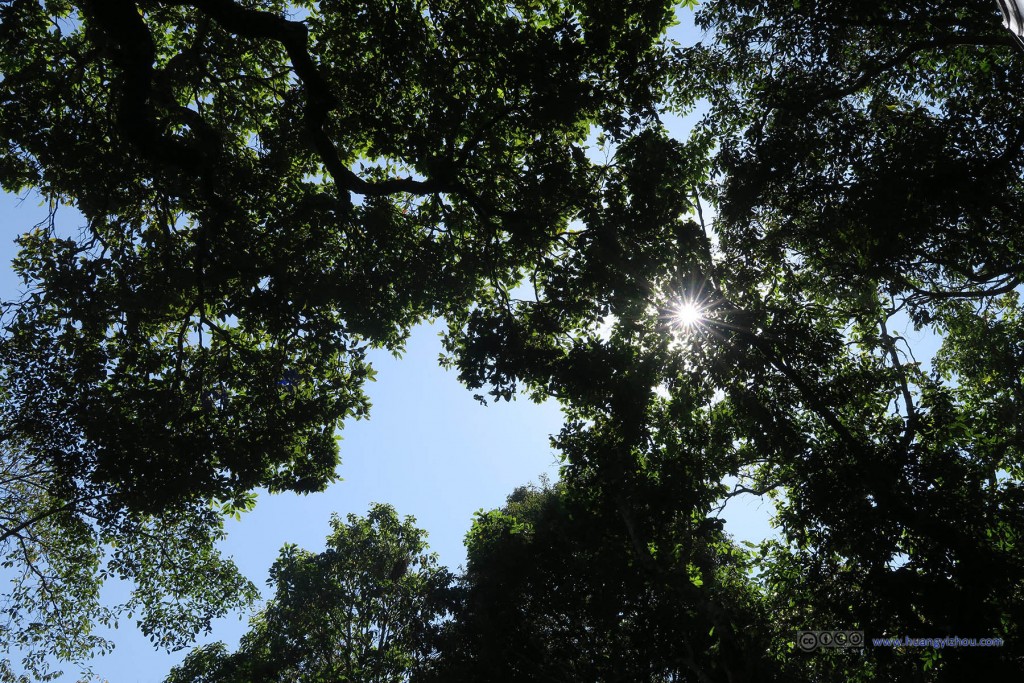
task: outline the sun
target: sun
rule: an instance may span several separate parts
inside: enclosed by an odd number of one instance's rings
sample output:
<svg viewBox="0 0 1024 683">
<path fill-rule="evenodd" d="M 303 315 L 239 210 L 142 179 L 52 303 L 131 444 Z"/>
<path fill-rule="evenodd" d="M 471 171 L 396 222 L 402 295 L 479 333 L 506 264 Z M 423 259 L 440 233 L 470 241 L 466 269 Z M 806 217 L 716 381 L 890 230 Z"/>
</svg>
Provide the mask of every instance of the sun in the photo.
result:
<svg viewBox="0 0 1024 683">
<path fill-rule="evenodd" d="M 695 302 L 691 301 L 679 301 L 672 309 L 671 320 L 673 325 L 680 329 L 689 329 L 695 327 L 703 321 L 704 317 L 704 312 L 701 306 Z"/>
</svg>

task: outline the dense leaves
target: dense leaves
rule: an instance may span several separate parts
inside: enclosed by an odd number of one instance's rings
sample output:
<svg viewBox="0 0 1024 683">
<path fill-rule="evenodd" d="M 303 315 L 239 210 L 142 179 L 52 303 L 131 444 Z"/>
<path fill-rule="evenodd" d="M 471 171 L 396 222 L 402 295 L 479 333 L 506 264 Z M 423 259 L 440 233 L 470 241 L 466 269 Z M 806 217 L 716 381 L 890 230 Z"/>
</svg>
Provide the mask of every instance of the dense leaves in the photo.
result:
<svg viewBox="0 0 1024 683">
<path fill-rule="evenodd" d="M 409 673 L 422 667 L 430 632 L 444 613 L 445 593 L 451 580 L 447 571 L 437 566 L 437 556 L 427 552 L 425 532 L 415 527 L 413 518 L 400 519 L 391 506 L 374 505 L 365 518 L 349 515 L 346 524 L 334 516 L 324 552 L 315 554 L 287 545 L 271 570 L 268 585 L 274 588 L 274 596 L 254 619 L 237 652 L 228 655 L 222 642 L 197 649 L 167 677 L 167 683 L 246 683 L 250 681 L 365 681 L 369 683 L 395 683 L 406 680 Z"/>
<path fill-rule="evenodd" d="M 48 198 L 72 203 L 85 220 L 79 235 L 64 235 L 51 224 L 24 235 L 17 267 L 30 293 L 10 314 L 4 366 L 11 385 L 8 428 L 35 442 L 54 432 L 64 441 L 50 445 L 66 482 L 90 481 L 115 488 L 124 506 L 149 512 L 199 495 L 229 499 L 260 484 L 272 489 L 318 490 L 331 480 L 337 457 L 332 433 L 345 417 L 365 415 L 366 345 L 399 346 L 410 325 L 430 315 L 464 310 L 484 283 L 511 284 L 521 269 L 554 243 L 571 214 L 570 198 L 587 184 L 590 168 L 580 146 L 593 123 L 619 130 L 652 113 L 661 88 L 654 42 L 670 16 L 661 2 L 583 12 L 560 4 L 540 8 L 471 3 L 323 4 L 303 22 L 287 19 L 281 4 L 218 2 L 5 3 L 1 8 L 5 107 L 0 129 L 9 142 L 2 181 L 7 189 L 38 186 Z"/>
<path fill-rule="evenodd" d="M 773 680 L 781 670 L 768 656 L 771 637 L 765 612 L 761 611 L 757 588 L 746 580 L 749 556 L 727 542 L 716 525 L 698 524 L 699 530 L 680 523 L 669 533 L 677 543 L 657 550 L 667 555 L 666 573 L 653 573 L 638 564 L 629 533 L 615 513 L 600 515 L 573 499 L 562 486 L 516 489 L 502 509 L 479 514 L 467 538 L 468 564 L 461 582 L 461 601 L 441 640 L 440 657 L 427 680 L 461 681 L 494 680 L 624 681 L 739 680 L 757 673 L 761 680 Z"/>
<path fill-rule="evenodd" d="M 54 479 L 39 467 L 38 460 L 9 451 L 5 453 L 0 502 L 0 517 L 3 521 L 0 556 L 5 583 L 3 620 L 0 624 L 0 645 L 4 654 L 21 653 L 24 672 L 41 681 L 60 673 L 52 668 L 54 657 L 59 661 L 81 661 L 84 653 L 109 651 L 115 644 L 98 633 L 100 627 L 116 627 L 121 620 L 133 620 L 156 647 L 175 650 L 189 645 L 198 633 L 208 631 L 212 620 L 250 604 L 257 596 L 256 588 L 239 573 L 234 563 L 221 557 L 215 545 L 224 537 L 222 513 L 208 506 L 170 510 L 159 516 L 125 515 L 109 507 L 102 498 L 86 496 L 68 500 L 53 496 Z M 111 578 L 130 583 L 123 603 L 115 604 L 101 600 L 100 588 Z M 0 680 L 21 680 L 6 659 L 0 667 Z"/>
</svg>

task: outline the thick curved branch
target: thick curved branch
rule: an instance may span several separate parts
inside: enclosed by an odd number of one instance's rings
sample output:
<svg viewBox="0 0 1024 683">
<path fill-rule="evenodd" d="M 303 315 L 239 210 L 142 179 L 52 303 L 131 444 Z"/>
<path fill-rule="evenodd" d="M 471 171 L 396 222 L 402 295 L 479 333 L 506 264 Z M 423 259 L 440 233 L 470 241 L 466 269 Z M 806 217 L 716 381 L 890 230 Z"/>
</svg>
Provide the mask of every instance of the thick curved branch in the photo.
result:
<svg viewBox="0 0 1024 683">
<path fill-rule="evenodd" d="M 88 0 L 82 3 L 86 18 L 102 31 L 110 49 L 113 61 L 122 74 L 118 83 L 116 122 L 123 134 L 145 158 L 193 172 L 201 172 L 206 164 L 207 148 L 188 144 L 178 138 L 163 135 L 157 123 L 153 102 L 155 96 L 154 83 L 154 67 L 156 48 L 153 37 L 134 0 Z"/>
<path fill-rule="evenodd" d="M 770 344 L 769 340 L 751 330 L 729 327 L 731 331 L 741 337 L 764 356 L 771 366 L 775 368 L 796 388 L 806 405 L 826 423 L 838 436 L 852 448 L 858 445 L 859 441 L 833 410 L 822 399 L 819 394 L 783 356 Z M 722 303 L 734 311 L 743 311 L 740 307 L 726 297 L 717 281 L 712 277 L 708 277 L 713 290 L 713 295 Z"/>
<path fill-rule="evenodd" d="M 402 192 L 413 194 L 434 194 L 454 189 L 435 179 L 420 181 L 409 178 L 397 178 L 375 183 L 362 179 L 342 162 L 337 150 L 325 129 L 330 112 L 337 108 L 338 103 L 327 80 L 320 71 L 310 52 L 308 29 L 303 22 L 290 20 L 269 12 L 242 7 L 231 0 L 168 0 L 166 4 L 192 7 L 200 11 L 234 34 L 253 39 L 268 39 L 279 43 L 284 47 L 296 75 L 302 84 L 306 94 L 305 125 L 317 153 L 328 172 L 338 185 L 351 192 L 371 196 L 378 196 Z"/>
<path fill-rule="evenodd" d="M 852 447 L 860 444 L 851 431 L 821 398 L 818 394 L 789 363 L 761 338 L 753 332 L 743 334 L 750 344 L 766 356 L 769 362 L 793 384 L 809 408 L 821 418 L 842 440 Z"/>
<path fill-rule="evenodd" d="M 919 40 L 911 42 L 888 58 L 862 64 L 857 70 L 857 74 L 847 81 L 814 93 L 806 93 L 813 96 L 792 99 L 774 98 L 769 104 L 775 108 L 789 110 L 809 110 L 819 103 L 841 99 L 854 94 L 866 88 L 877 78 L 883 74 L 904 64 L 921 52 L 959 46 L 1003 46 L 1012 47 L 1017 45 L 1011 35 L 961 35 L 952 34 L 936 36 L 925 40 Z"/>
<path fill-rule="evenodd" d="M 958 290 L 928 290 L 914 287 L 915 294 L 910 298 L 937 299 L 964 298 L 986 298 L 1009 293 L 1018 287 L 1022 283 L 1017 277 L 1011 277 L 1005 282 L 987 289 L 980 289 L 974 290 L 970 289 Z"/>
<path fill-rule="evenodd" d="M 899 376 L 900 389 L 907 413 L 904 435 L 901 440 L 901 451 L 907 453 L 913 440 L 916 435 L 919 418 L 911 389 L 907 380 L 906 374 L 893 338 L 889 336 L 885 320 L 879 320 L 881 342 Z"/>
<path fill-rule="evenodd" d="M 56 507 L 47 509 L 23 521 L 15 526 L 5 530 L 0 535 L 0 544 L 13 537 L 20 538 L 21 532 L 41 521 L 53 516 L 72 509 L 79 503 L 91 499 L 97 498 L 99 496 L 85 496 L 67 502 Z"/>
<path fill-rule="evenodd" d="M 924 51 L 959 46 L 1012 46 L 1014 43 L 1010 36 L 1001 36 L 946 35 L 912 42 L 889 59 L 860 67 L 860 76 L 825 93 L 824 97 L 828 99 L 837 99 L 853 94 L 866 87 L 876 78 L 885 72 L 904 64 L 917 54 Z"/>
<path fill-rule="evenodd" d="M 195 173 L 209 171 L 208 156 L 220 146 L 210 145 L 208 139 L 216 133 L 198 114 L 180 106 L 174 109 L 206 144 L 188 143 L 180 138 L 163 135 L 153 103 L 160 99 L 155 87 L 155 41 L 135 0 L 87 0 L 82 4 L 87 19 L 103 32 L 121 76 L 117 86 L 117 123 L 123 134 L 143 156 L 154 161 Z M 246 38 L 272 40 L 282 45 L 305 92 L 304 124 L 317 154 L 329 174 L 340 188 L 357 194 L 377 196 L 398 193 L 433 194 L 455 190 L 452 186 L 437 179 L 417 180 L 409 178 L 396 178 L 374 183 L 364 180 L 345 165 L 325 129 L 329 115 L 338 105 L 328 82 L 321 73 L 309 50 L 308 28 L 303 24 L 266 11 L 245 8 L 230 0 L 166 0 L 166 5 L 192 7 L 230 32 Z"/>
</svg>

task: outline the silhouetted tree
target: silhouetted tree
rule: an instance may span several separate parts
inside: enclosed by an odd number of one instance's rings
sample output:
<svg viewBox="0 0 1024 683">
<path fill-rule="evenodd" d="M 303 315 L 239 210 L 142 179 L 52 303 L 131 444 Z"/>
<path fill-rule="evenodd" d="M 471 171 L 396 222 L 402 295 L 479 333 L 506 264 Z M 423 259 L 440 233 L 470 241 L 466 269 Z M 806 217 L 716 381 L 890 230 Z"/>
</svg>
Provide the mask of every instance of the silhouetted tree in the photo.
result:
<svg viewBox="0 0 1024 683">
<path fill-rule="evenodd" d="M 349 514 L 346 524 L 334 516 L 326 549 L 318 555 L 287 545 L 272 568 L 268 582 L 275 594 L 255 618 L 236 652 L 228 654 L 222 642 L 196 649 L 166 678 L 167 683 L 211 683 L 364 681 L 368 683 L 400 683 L 421 666 L 428 653 L 429 632 L 445 614 L 445 596 L 452 578 L 448 572 L 438 566 L 436 556 L 427 552 L 426 535 L 409 516 L 402 521 L 389 505 L 374 505 L 365 518 Z M 395 567 L 404 569 L 398 576 Z"/>
</svg>

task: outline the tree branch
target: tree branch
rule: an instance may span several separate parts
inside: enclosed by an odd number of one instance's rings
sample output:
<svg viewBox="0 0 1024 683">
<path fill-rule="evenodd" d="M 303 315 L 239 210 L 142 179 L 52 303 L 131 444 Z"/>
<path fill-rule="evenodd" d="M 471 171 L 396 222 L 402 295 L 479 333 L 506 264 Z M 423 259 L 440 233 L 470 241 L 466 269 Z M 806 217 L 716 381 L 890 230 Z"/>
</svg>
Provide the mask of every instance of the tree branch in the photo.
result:
<svg viewBox="0 0 1024 683">
<path fill-rule="evenodd" d="M 887 327 L 883 318 L 879 323 L 881 333 L 880 338 L 886 352 L 889 356 L 899 376 L 900 388 L 907 411 L 907 419 L 903 436 L 900 444 L 902 452 L 907 453 L 916 434 L 919 418 L 907 378 L 893 339 L 888 334 Z"/>
<path fill-rule="evenodd" d="M 6 542 L 9 538 L 16 537 L 20 537 L 20 533 L 33 525 L 50 517 L 70 509 L 79 503 L 99 496 L 86 496 L 74 499 L 55 508 L 51 508 L 43 511 L 31 517 L 17 525 L 4 531 L 0 537 L 0 543 Z"/>
<path fill-rule="evenodd" d="M 1012 276 L 1007 280 L 998 286 L 987 289 L 969 290 L 945 290 L 941 291 L 921 289 L 923 288 L 913 287 L 915 293 L 912 298 L 946 299 L 955 298 L 985 298 L 1009 293 L 1019 286 L 1021 282 L 1016 276 Z"/>
<path fill-rule="evenodd" d="M 824 97 L 828 99 L 838 99 L 854 93 L 864 88 L 877 76 L 908 61 L 916 54 L 923 51 L 956 46 L 1010 46 L 1014 44 L 1010 36 L 989 36 L 947 35 L 912 42 L 889 59 L 860 67 L 860 75 L 852 81 L 827 92 Z"/>
<path fill-rule="evenodd" d="M 338 108 L 338 101 L 309 51 L 308 29 L 303 22 L 289 20 L 270 12 L 245 8 L 230 0 L 167 0 L 166 4 L 193 7 L 204 13 L 232 33 L 252 39 L 268 39 L 279 43 L 284 47 L 296 75 L 302 84 L 306 95 L 304 122 L 314 148 L 328 172 L 337 184 L 348 191 L 367 196 L 379 196 L 401 192 L 424 195 L 449 191 L 453 189 L 435 178 L 419 181 L 408 178 L 396 178 L 374 183 L 366 181 L 345 166 L 325 129 L 330 112 Z"/>
<path fill-rule="evenodd" d="M 186 144 L 179 138 L 163 135 L 157 123 L 152 101 L 154 97 L 154 65 L 156 50 L 154 39 L 134 0 L 86 0 L 82 4 L 86 19 L 102 30 L 109 45 L 114 63 L 122 73 L 118 83 L 116 121 L 121 132 L 143 157 L 192 172 L 201 172 L 206 164 L 208 149 Z"/>
</svg>

